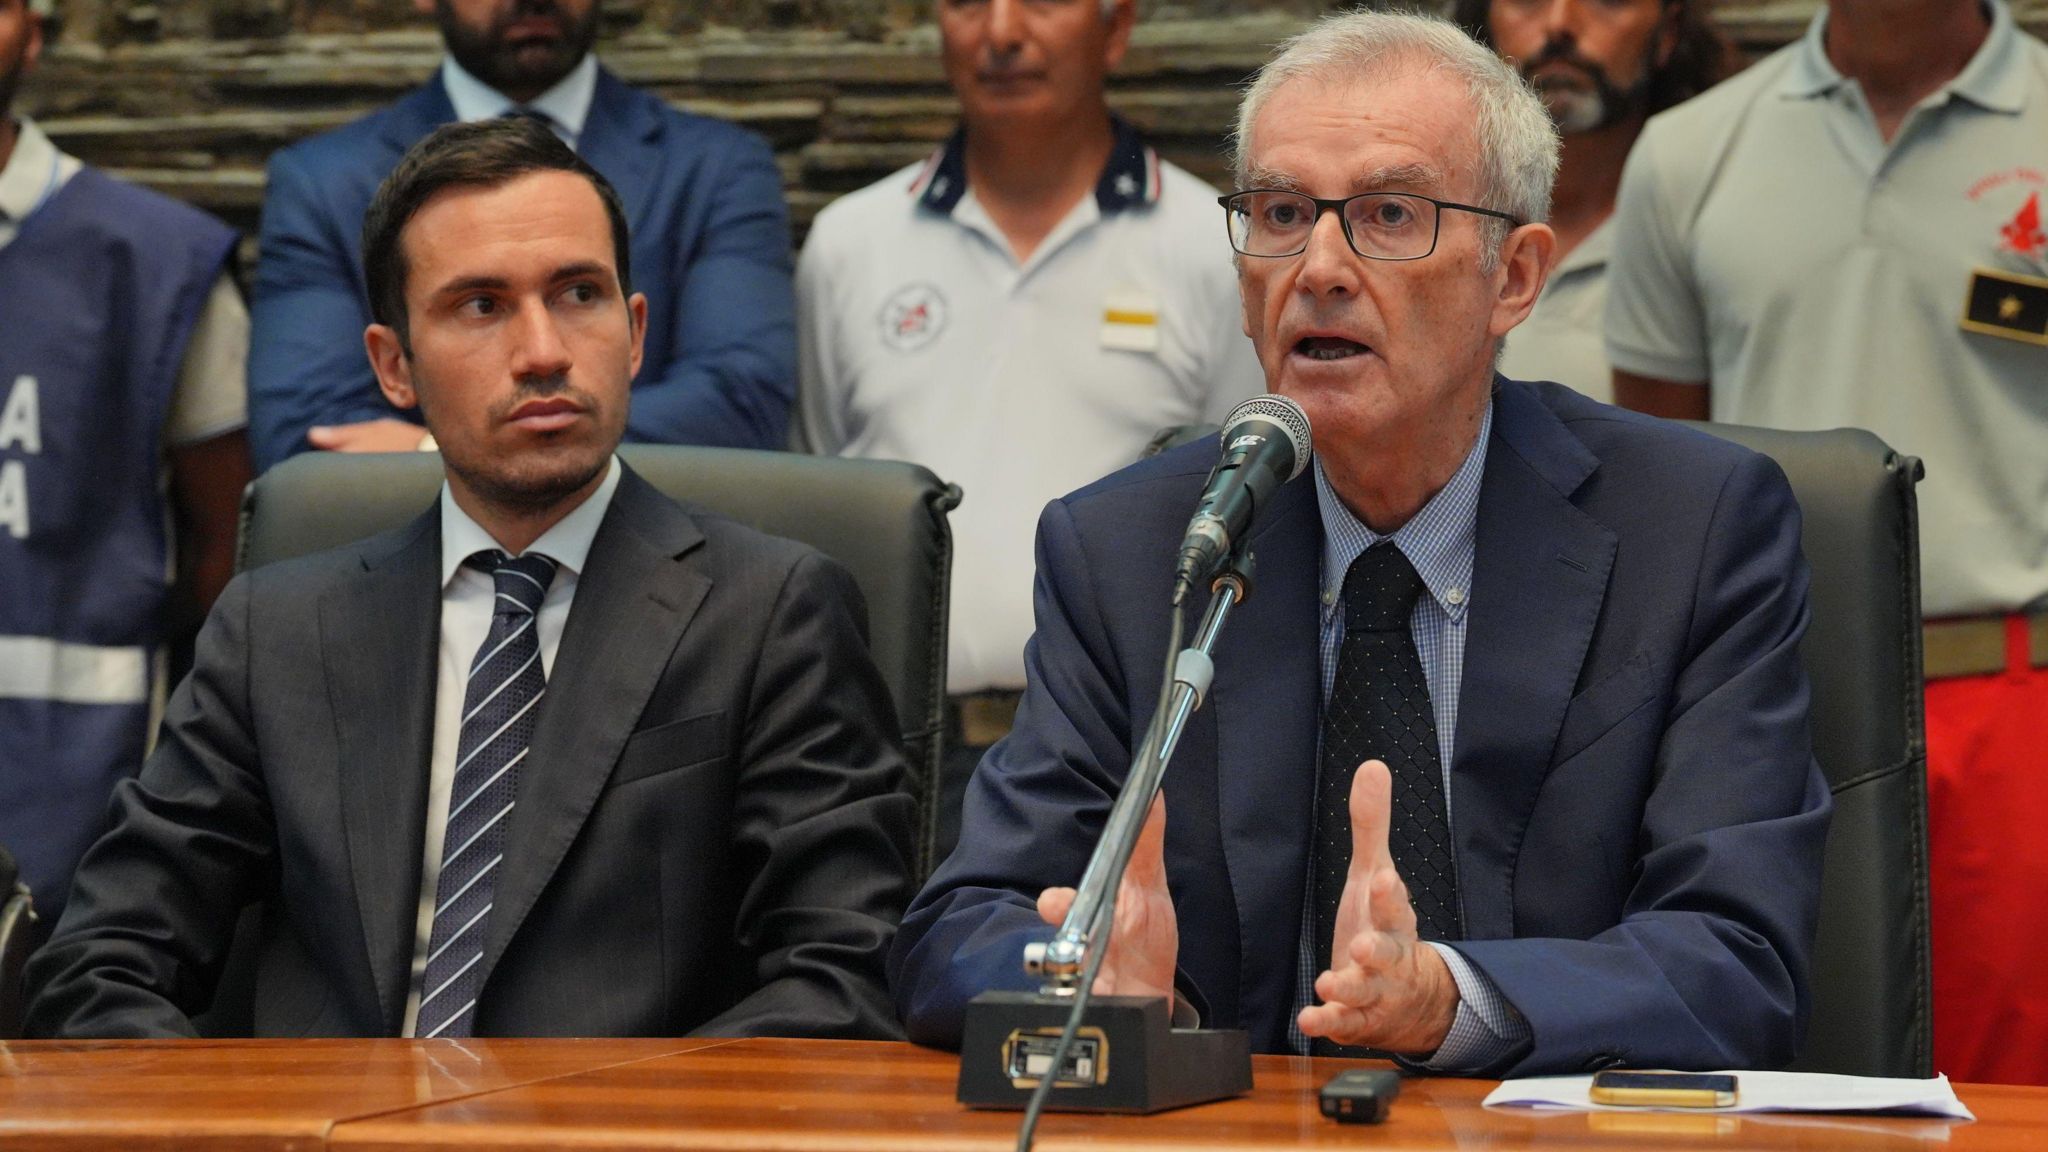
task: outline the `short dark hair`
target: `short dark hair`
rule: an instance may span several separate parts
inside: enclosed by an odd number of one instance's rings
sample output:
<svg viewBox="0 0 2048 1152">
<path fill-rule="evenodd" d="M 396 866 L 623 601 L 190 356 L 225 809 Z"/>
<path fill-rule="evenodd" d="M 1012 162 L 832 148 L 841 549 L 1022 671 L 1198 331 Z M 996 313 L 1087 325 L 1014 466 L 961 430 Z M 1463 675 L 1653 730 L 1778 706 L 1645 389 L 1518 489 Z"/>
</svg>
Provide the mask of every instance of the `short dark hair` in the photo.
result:
<svg viewBox="0 0 2048 1152">
<path fill-rule="evenodd" d="M 1659 0 L 1663 7 L 1677 7 L 1676 41 L 1671 58 L 1662 67 L 1653 68 L 1645 102 L 1648 114 L 1658 113 L 1694 97 L 1732 74 L 1733 55 L 1729 42 L 1711 23 L 1706 13 L 1709 0 Z M 1489 17 L 1492 0 L 1454 0 L 1452 18 L 1481 43 L 1498 50 L 1491 36 Z"/>
<path fill-rule="evenodd" d="M 410 354 L 408 319 L 405 296 L 408 269 L 401 239 L 406 225 L 430 199 L 445 189 L 463 187 L 497 188 L 527 174 L 545 171 L 573 172 L 590 181 L 604 204 L 612 232 L 615 263 L 622 293 L 631 296 L 629 233 L 622 204 L 613 186 L 538 120 L 527 117 L 507 117 L 441 127 L 414 145 L 379 186 L 364 218 L 362 240 L 367 292 L 373 321 L 395 329 L 402 347 Z"/>
</svg>

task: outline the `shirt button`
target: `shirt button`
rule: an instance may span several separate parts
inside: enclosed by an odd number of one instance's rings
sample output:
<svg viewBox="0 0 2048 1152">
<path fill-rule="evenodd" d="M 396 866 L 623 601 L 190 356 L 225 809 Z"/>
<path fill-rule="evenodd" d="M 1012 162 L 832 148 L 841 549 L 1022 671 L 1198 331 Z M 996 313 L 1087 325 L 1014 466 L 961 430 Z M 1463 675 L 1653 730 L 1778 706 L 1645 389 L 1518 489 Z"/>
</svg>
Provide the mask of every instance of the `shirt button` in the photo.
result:
<svg viewBox="0 0 2048 1152">
<path fill-rule="evenodd" d="M 1450 605 L 1455 607 L 1463 604 L 1465 600 L 1465 591 L 1458 587 L 1453 587 L 1446 590 L 1445 599 Z"/>
</svg>

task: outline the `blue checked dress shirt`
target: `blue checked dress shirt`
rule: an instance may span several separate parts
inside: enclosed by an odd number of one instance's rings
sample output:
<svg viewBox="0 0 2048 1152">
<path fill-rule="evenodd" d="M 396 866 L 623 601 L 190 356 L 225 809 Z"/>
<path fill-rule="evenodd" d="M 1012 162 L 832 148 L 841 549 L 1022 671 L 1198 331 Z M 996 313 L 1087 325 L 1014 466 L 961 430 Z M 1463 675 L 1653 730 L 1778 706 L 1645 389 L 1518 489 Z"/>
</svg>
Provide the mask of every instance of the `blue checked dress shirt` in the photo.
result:
<svg viewBox="0 0 2048 1152">
<path fill-rule="evenodd" d="M 1324 543 L 1321 577 L 1319 661 L 1323 699 L 1331 693 L 1344 632 L 1341 593 L 1346 572 L 1360 553 L 1389 537 L 1419 573 L 1428 594 L 1418 598 L 1410 626 L 1434 710 L 1443 772 L 1447 824 L 1455 827 L 1450 778 L 1475 553 L 1476 517 L 1493 410 L 1489 402 L 1472 450 L 1448 483 L 1415 516 L 1388 537 L 1373 531 L 1342 505 L 1317 460 L 1314 471 Z M 1529 1036 L 1527 1024 L 1506 1002 L 1491 981 L 1471 965 L 1449 944 L 1431 942 L 1448 965 L 1461 995 L 1456 1018 L 1442 1046 L 1421 1066 L 1434 1072 L 1479 1071 L 1523 1045 Z M 1312 1003 L 1317 955 L 1312 877 L 1306 886 L 1298 953 L 1295 1011 Z M 1307 1054 L 1310 1044 L 1291 1019 L 1288 1036 L 1296 1051 Z"/>
</svg>

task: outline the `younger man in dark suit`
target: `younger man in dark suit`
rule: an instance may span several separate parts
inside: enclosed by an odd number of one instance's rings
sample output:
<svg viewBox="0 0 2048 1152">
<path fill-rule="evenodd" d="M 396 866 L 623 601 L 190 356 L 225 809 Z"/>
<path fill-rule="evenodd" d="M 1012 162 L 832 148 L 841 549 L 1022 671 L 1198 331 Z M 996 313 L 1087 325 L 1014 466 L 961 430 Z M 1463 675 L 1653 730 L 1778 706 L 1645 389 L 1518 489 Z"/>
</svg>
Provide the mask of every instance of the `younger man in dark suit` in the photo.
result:
<svg viewBox="0 0 2048 1152">
<path fill-rule="evenodd" d="M 373 323 L 364 336 L 384 396 L 398 409 L 420 408 L 440 443 L 447 479 L 440 502 L 408 527 L 329 553 L 249 572 L 223 593 L 143 775 L 117 792 L 111 830 L 88 854 L 54 941 L 31 962 L 29 1031 L 57 1036 L 180 1036 L 211 1000 L 240 907 L 262 903 L 254 1017 L 257 1035 L 750 1034 L 885 1036 L 893 1033 L 880 966 L 909 885 L 911 809 L 885 691 L 864 647 L 864 608 L 848 574 L 811 550 L 669 502 L 615 460 L 646 323 L 646 299 L 632 291 L 625 218 L 612 188 L 543 127 L 523 119 L 443 128 L 410 153 L 380 190 L 364 227 Z"/>
</svg>

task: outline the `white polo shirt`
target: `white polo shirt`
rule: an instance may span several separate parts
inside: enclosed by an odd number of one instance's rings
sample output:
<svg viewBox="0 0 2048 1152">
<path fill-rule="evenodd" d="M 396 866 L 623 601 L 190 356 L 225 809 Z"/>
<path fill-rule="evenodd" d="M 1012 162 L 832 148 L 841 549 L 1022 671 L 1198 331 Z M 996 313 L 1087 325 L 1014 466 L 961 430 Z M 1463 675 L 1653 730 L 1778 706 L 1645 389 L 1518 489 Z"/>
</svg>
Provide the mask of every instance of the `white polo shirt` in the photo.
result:
<svg viewBox="0 0 2048 1152">
<path fill-rule="evenodd" d="M 819 215 L 798 264 L 797 289 L 801 357 L 800 434 L 813 452 L 918 462 L 965 490 L 964 504 L 950 518 L 955 545 L 948 684 L 953 693 L 1024 686 L 1023 647 L 1032 631 L 1033 545 L 1037 516 L 1047 502 L 1134 461 L 1159 428 L 1221 419 L 1239 400 L 1264 391 L 1263 375 L 1245 335 L 1222 210 L 1211 187 L 1159 158 L 1128 125 L 1116 123 L 1116 146 L 1092 197 L 1084 197 L 1022 265 L 967 186 L 962 132 L 920 164 L 836 201 Z"/>
<path fill-rule="evenodd" d="M 1840 76 L 1824 52 L 1825 9 L 1801 39 L 1711 91 L 1652 119 L 1630 155 L 1617 201 L 1608 288 L 1607 349 L 1615 368 L 1668 381 L 1710 380 L 1713 419 L 1791 429 L 1864 427 L 1927 464 L 1919 499 L 1925 611 L 1930 616 L 2009 611 L 2048 601 L 2048 341 L 2040 310 L 2048 306 L 2048 238 L 2040 225 L 2048 195 L 2048 45 L 2019 31 L 2004 2 L 1988 0 L 1991 33 L 1960 75 L 1914 108 L 1887 146 L 1856 81 Z M 1966 324 L 1974 292 L 1989 283 L 1992 320 L 2006 306 L 2009 326 Z"/>
</svg>

